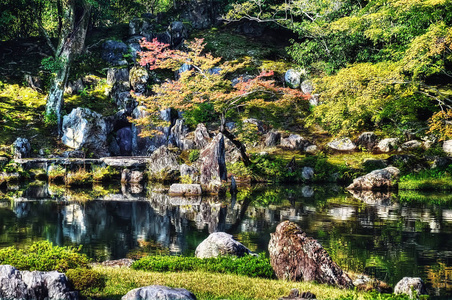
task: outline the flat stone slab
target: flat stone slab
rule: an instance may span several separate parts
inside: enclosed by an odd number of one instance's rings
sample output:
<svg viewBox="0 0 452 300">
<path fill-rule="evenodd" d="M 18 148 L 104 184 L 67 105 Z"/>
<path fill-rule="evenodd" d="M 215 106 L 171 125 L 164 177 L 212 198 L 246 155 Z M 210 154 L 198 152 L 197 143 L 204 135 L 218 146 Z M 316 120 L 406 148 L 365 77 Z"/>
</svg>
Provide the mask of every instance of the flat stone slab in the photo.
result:
<svg viewBox="0 0 452 300">
<path fill-rule="evenodd" d="M 170 187 L 169 191 L 169 195 L 183 196 L 188 195 L 186 196 L 195 195 L 201 195 L 202 193 L 202 189 L 200 184 L 172 184 Z"/>
</svg>

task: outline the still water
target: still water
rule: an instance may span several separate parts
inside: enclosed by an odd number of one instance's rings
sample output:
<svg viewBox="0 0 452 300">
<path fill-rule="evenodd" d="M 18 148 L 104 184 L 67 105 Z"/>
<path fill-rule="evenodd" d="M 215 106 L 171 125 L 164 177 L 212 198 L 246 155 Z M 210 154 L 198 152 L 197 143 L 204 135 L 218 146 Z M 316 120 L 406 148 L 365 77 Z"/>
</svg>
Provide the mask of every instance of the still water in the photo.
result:
<svg viewBox="0 0 452 300">
<path fill-rule="evenodd" d="M 149 254 L 193 255 L 198 244 L 212 232 L 223 231 L 230 233 L 249 248 L 257 253 L 266 252 L 270 234 L 281 220 L 290 220 L 298 223 L 307 234 L 319 240 L 336 262 L 344 269 L 370 275 L 393 285 L 404 276 L 421 276 L 427 283 L 431 295 L 452 296 L 452 205 L 442 204 L 423 204 L 425 199 L 436 199 L 435 203 L 447 203 L 452 201 L 444 201 L 449 195 L 358 194 L 352 195 L 337 186 L 258 186 L 242 189 L 237 196 L 193 198 L 179 198 L 152 191 L 160 188 L 135 186 L 98 186 L 83 190 L 67 190 L 63 187 L 32 184 L 26 187 L 16 187 L 11 190 L 0 191 L 0 248 L 13 245 L 24 247 L 36 241 L 46 239 L 58 245 L 83 245 L 82 251 L 97 261 L 127 257 L 136 258 Z"/>
</svg>

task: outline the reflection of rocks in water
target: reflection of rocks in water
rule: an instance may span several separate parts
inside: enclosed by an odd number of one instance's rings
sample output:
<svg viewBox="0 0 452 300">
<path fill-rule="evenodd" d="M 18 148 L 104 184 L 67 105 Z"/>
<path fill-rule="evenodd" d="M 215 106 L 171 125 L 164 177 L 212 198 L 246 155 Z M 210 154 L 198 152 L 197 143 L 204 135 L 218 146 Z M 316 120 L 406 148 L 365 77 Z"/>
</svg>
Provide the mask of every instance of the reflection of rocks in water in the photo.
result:
<svg viewBox="0 0 452 300">
<path fill-rule="evenodd" d="M 30 206 L 28 202 L 16 201 L 14 201 L 13 208 L 14 212 L 18 219 L 19 218 L 24 218 L 28 216 L 30 212 Z"/>
<path fill-rule="evenodd" d="M 450 209 L 444 209 L 442 212 L 442 216 L 443 220 L 447 222 L 452 223 L 452 210 Z"/>
<path fill-rule="evenodd" d="M 72 242 L 76 243 L 80 243 L 83 237 L 86 233 L 87 228 L 85 222 L 85 214 L 84 210 L 80 204 L 71 204 L 66 206 L 62 209 L 63 221 L 63 234 L 68 237 L 69 237 Z"/>
<path fill-rule="evenodd" d="M 421 222 L 428 225 L 431 233 L 436 233 L 440 232 L 441 226 L 440 222 L 434 214 L 428 208 L 424 209 L 418 208 L 402 207 L 400 215 L 405 221 L 405 228 L 407 231 L 411 231 L 415 232 L 418 227 L 416 226 L 416 222 Z"/>
<path fill-rule="evenodd" d="M 342 221 L 346 221 L 350 219 L 355 213 L 356 212 L 356 208 L 351 206 L 342 206 L 340 207 L 335 207 L 328 210 L 328 215 L 329 215 L 335 220 Z"/>
<path fill-rule="evenodd" d="M 302 191 L 302 196 L 305 198 L 309 198 L 314 196 L 314 189 L 310 186 L 303 186 Z"/>
<path fill-rule="evenodd" d="M 47 199 L 49 198 L 48 185 L 46 182 L 45 184 L 35 185 L 30 185 L 24 192 L 23 196 L 24 198 L 33 199 Z"/>
<path fill-rule="evenodd" d="M 353 196 L 354 197 L 362 201 L 367 204 L 372 205 L 384 205 L 388 206 L 392 205 L 392 200 L 393 194 L 389 192 L 379 192 L 367 191 L 349 190 L 349 191 Z"/>
</svg>

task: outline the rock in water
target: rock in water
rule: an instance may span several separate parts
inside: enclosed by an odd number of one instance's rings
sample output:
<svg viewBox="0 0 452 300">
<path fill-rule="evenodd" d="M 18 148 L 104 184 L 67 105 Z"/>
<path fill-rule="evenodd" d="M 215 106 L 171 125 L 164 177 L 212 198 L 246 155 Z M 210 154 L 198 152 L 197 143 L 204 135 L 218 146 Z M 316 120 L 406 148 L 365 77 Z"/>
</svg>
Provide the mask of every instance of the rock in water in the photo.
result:
<svg viewBox="0 0 452 300">
<path fill-rule="evenodd" d="M 269 245 L 270 262 L 278 278 L 280 279 L 296 281 L 315 281 L 319 283 L 324 283 L 337 286 L 341 288 L 353 288 L 352 280 L 348 276 L 331 258 L 324 248 L 314 239 L 306 236 L 306 235 L 297 224 L 289 221 L 284 221 L 278 225 L 274 234 L 271 234 Z"/>
<path fill-rule="evenodd" d="M 387 167 L 387 168 L 375 170 L 365 175 L 355 179 L 352 184 L 351 183 L 346 189 L 353 190 L 387 190 L 392 189 L 397 187 L 400 170 L 394 167 Z"/>
<path fill-rule="evenodd" d="M 394 289 L 394 294 L 406 294 L 410 296 L 410 298 L 414 298 L 413 290 L 414 291 L 415 291 L 417 296 L 418 295 L 425 295 L 427 294 L 426 289 L 424 283 L 421 278 L 417 277 L 404 277 L 397 283 Z"/>
<path fill-rule="evenodd" d="M 195 252 L 195 256 L 199 258 L 204 258 L 217 257 L 221 255 L 231 255 L 241 257 L 246 254 L 250 254 L 252 252 L 239 242 L 233 239 L 231 235 L 224 232 L 216 232 L 209 235 L 203 242 L 198 245 Z"/>
<path fill-rule="evenodd" d="M 195 295 L 185 289 L 176 288 L 172 288 L 164 286 L 157 285 L 148 286 L 139 288 L 130 291 L 120 299 L 124 300 L 196 300 Z"/>
</svg>

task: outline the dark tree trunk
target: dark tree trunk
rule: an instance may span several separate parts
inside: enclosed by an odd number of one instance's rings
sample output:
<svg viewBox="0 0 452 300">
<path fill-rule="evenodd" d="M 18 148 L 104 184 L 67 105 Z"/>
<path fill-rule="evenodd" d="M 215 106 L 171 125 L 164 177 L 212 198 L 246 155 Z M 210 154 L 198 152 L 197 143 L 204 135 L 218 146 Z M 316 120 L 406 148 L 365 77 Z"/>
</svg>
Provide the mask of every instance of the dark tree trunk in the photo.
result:
<svg viewBox="0 0 452 300">
<path fill-rule="evenodd" d="M 220 132 L 233 143 L 240 152 L 242 160 L 245 165 L 246 166 L 250 166 L 251 162 L 246 152 L 246 148 L 245 145 L 235 138 L 233 134 L 232 134 L 226 129 L 225 124 L 225 117 L 221 116 Z"/>
</svg>

